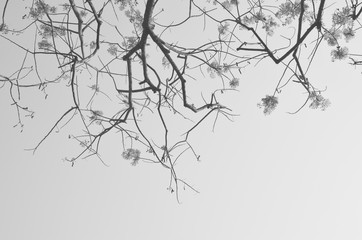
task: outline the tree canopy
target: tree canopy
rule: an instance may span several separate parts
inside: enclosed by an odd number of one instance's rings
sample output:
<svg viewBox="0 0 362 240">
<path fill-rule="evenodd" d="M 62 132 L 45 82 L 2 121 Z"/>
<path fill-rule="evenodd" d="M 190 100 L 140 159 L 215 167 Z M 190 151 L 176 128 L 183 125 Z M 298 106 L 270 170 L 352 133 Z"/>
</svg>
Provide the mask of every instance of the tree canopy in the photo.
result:
<svg viewBox="0 0 362 240">
<path fill-rule="evenodd" d="M 362 10 L 361 3 L 357 0 L 335 2 L 322 0 L 263 0 L 179 0 L 175 1 L 159 0 L 111 0 L 95 1 L 89 0 L 49 1 L 39 0 L 17 3 L 6 0 L 3 7 L 0 28 L 0 39 L 21 52 L 16 70 L 12 72 L 0 71 L 1 93 L 8 95 L 17 114 L 17 127 L 21 130 L 24 126 L 24 118 L 36 116 L 28 99 L 22 93 L 34 88 L 47 100 L 49 88 L 60 89 L 63 97 L 58 102 L 67 107 L 34 147 L 35 152 L 54 131 L 71 124 L 75 131 L 69 133 L 69 138 L 81 146 L 77 155 L 64 157 L 73 165 L 82 158 L 95 157 L 107 164 L 101 156 L 103 137 L 112 133 L 120 136 L 119 144 L 123 149 L 122 157 L 136 166 L 140 161 L 159 164 L 171 172 L 169 190 L 177 192 L 179 183 L 194 188 L 177 176 L 175 166 L 186 154 L 191 154 L 197 162 L 200 158 L 190 139 L 199 126 L 208 118 L 214 118 L 214 125 L 220 117 L 233 120 L 235 115 L 228 106 L 228 96 L 239 90 L 244 69 L 256 67 L 261 61 L 271 61 L 284 67 L 279 79 L 275 79 L 275 88 L 266 93 L 256 105 L 268 116 L 278 107 L 278 98 L 286 86 L 293 84 L 299 86 L 307 93 L 303 104 L 290 112 L 295 114 L 305 107 L 324 110 L 331 104 L 323 95 L 324 89 L 319 89 L 309 74 L 321 46 L 329 46 L 331 61 L 345 60 L 348 64 L 361 65 L 359 49 L 349 49 L 349 45 L 361 27 L 359 20 Z"/>
</svg>

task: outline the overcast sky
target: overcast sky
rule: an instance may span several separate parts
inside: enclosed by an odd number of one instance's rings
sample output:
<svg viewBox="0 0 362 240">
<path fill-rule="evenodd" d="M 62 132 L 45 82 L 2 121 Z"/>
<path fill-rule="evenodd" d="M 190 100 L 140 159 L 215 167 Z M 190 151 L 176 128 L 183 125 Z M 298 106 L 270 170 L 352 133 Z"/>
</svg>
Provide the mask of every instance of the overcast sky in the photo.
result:
<svg viewBox="0 0 362 240">
<path fill-rule="evenodd" d="M 72 240 L 79 239 L 165 239 L 182 240 L 186 239 L 313 240 L 362 239 L 362 182 L 361 123 L 362 81 L 361 68 L 356 68 L 344 62 L 331 62 L 328 48 L 322 49 L 310 73 L 319 88 L 329 87 L 325 95 L 333 103 L 326 111 L 312 110 L 307 107 L 294 116 L 287 113 L 294 111 L 304 102 L 303 92 L 292 86 L 285 90 L 280 98 L 280 106 L 269 116 L 264 116 L 261 109 L 256 106 L 260 99 L 273 90 L 280 76 L 274 65 L 266 62 L 245 71 L 241 79 L 238 93 L 234 93 L 230 105 L 238 116 L 233 123 L 221 118 L 212 132 L 213 118 L 206 121 L 191 138 L 201 159 L 200 163 L 191 158 L 181 163 L 178 172 L 201 193 L 196 193 L 188 189 L 180 191 L 181 204 L 177 203 L 174 195 L 167 191 L 169 174 L 165 169 L 155 165 L 141 163 L 134 167 L 122 158 L 120 144 L 108 139 L 102 155 L 109 167 L 94 159 L 81 160 L 73 167 L 63 161 L 70 143 L 63 139 L 70 132 L 53 133 L 35 155 L 25 149 L 34 147 L 51 125 L 61 112 L 53 104 L 61 104 L 63 100 L 59 94 L 49 95 L 47 102 L 41 107 L 35 106 L 40 111 L 34 119 L 25 121 L 24 132 L 12 127 L 17 121 L 16 109 L 11 106 L 7 88 L 0 90 L 1 123 L 0 128 L 0 239 Z M 0 38 L 0 74 L 6 75 L 14 65 L 19 66 L 23 53 L 10 51 L 10 44 Z M 35 104 L 40 100 L 35 96 Z"/>
</svg>

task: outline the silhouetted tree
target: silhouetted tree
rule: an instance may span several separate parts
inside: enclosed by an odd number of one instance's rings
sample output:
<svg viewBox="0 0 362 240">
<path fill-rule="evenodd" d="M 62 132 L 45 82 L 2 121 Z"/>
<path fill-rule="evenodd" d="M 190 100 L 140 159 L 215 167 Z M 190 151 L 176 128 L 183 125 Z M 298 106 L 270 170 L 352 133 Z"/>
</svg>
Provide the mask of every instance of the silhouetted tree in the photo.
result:
<svg viewBox="0 0 362 240">
<path fill-rule="evenodd" d="M 308 78 L 308 71 L 321 44 L 325 43 L 330 46 L 332 60 L 350 59 L 350 64 L 360 65 L 359 54 L 351 54 L 346 45 L 361 27 L 359 17 L 362 11 L 361 4 L 358 0 L 343 1 L 336 5 L 324 0 L 293 0 L 273 1 L 247 0 L 143 0 L 85 0 L 53 1 L 33 0 L 21 14 L 21 4 L 5 0 L 0 28 L 2 41 L 7 41 L 24 52 L 17 71 L 11 74 L 0 73 L 1 89 L 6 89 L 18 114 L 18 127 L 23 128 L 23 117 L 31 117 L 35 114 L 21 98 L 21 93 L 30 88 L 37 88 L 47 97 L 46 89 L 54 85 L 65 85 L 70 91 L 64 94 L 72 101 L 61 100 L 69 106 L 35 147 L 34 152 L 57 127 L 79 120 L 84 132 L 69 134 L 70 138 L 80 143 L 82 148 L 78 155 L 65 159 L 73 164 L 82 157 L 95 156 L 99 158 L 100 144 L 103 137 L 112 132 L 122 137 L 123 158 L 130 160 L 132 165 L 137 165 L 140 160 L 159 164 L 171 172 L 170 191 L 177 191 L 180 183 L 193 188 L 176 175 L 175 164 L 185 152 L 190 151 L 198 161 L 199 157 L 189 142 L 189 137 L 206 118 L 224 116 L 229 119 L 233 117 L 231 110 L 221 102 L 222 95 L 238 89 L 242 70 L 269 58 L 276 64 L 282 64 L 284 68 L 273 92 L 263 97 L 258 105 L 268 115 L 278 106 L 278 95 L 287 84 L 298 84 L 308 93 L 305 102 L 297 112 L 308 103 L 311 108 L 325 110 L 330 103 Z M 15 7 L 17 13 L 10 17 L 11 12 Z M 210 81 L 211 77 L 220 81 Z"/>
</svg>

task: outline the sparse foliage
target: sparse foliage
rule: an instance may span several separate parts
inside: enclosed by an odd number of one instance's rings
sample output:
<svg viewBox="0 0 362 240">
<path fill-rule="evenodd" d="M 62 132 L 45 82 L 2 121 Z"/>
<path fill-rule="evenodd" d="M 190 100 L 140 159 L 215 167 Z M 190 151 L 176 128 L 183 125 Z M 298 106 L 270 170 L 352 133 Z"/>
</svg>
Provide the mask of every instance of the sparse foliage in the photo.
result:
<svg viewBox="0 0 362 240">
<path fill-rule="evenodd" d="M 47 97 L 46 89 L 55 86 L 64 86 L 69 89 L 67 101 L 62 101 L 69 106 L 35 147 L 34 151 L 61 125 L 77 122 L 82 125 L 82 132 L 71 133 L 70 138 L 81 145 L 80 153 L 66 159 L 73 165 L 81 158 L 93 156 L 101 160 L 101 143 L 104 136 L 112 133 L 121 136 L 120 144 L 123 148 L 122 156 L 134 165 L 144 162 L 156 163 L 171 171 L 170 191 L 178 193 L 179 184 L 193 188 L 176 174 L 175 163 L 180 161 L 189 152 L 198 162 L 199 156 L 188 139 L 206 118 L 223 116 L 232 120 L 233 114 L 223 101 L 223 95 L 239 89 L 244 81 L 242 74 L 245 68 L 251 68 L 268 59 L 285 67 L 275 87 L 258 105 L 267 116 L 278 107 L 278 96 L 286 85 L 297 84 L 308 94 L 305 103 L 297 112 L 309 103 L 310 108 L 325 110 L 331 103 L 322 96 L 308 70 L 313 66 L 313 60 L 323 44 L 331 49 L 331 61 L 350 59 L 352 65 L 360 65 L 359 54 L 349 49 L 348 45 L 356 36 L 361 26 L 359 19 L 362 9 L 362 4 L 358 0 L 346 1 L 338 7 L 327 5 L 325 0 L 268 1 L 212 0 L 204 1 L 118 0 L 86 1 L 80 0 L 56 1 L 34 0 L 20 19 L 24 26 L 19 27 L 5 15 L 15 3 L 8 1 L 4 4 L 0 32 L 1 41 L 6 41 L 25 53 L 25 57 L 21 61 L 20 68 L 13 73 L 0 73 L 1 90 L 10 89 L 8 93 L 18 116 L 18 126 L 23 127 L 23 117 L 35 115 L 22 99 L 21 92 L 31 88 L 37 88 Z M 40 63 L 40 59 L 48 61 L 50 65 L 45 67 Z M 21 38 L 30 39 L 27 44 L 22 43 Z M 284 34 L 292 29 L 292 34 Z"/>
</svg>

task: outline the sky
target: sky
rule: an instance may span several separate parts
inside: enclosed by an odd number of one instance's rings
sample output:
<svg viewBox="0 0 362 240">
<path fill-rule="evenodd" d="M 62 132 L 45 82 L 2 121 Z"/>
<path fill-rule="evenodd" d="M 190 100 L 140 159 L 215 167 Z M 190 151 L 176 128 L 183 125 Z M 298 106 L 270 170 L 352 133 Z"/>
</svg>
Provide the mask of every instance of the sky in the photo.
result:
<svg viewBox="0 0 362 240">
<path fill-rule="evenodd" d="M 191 138 L 201 159 L 200 163 L 191 158 L 183 160 L 178 167 L 178 173 L 201 193 L 180 189 L 180 203 L 167 189 L 170 174 L 159 166 L 141 163 L 134 167 L 121 157 L 122 149 L 117 142 L 107 138 L 102 155 L 109 166 L 105 166 L 95 159 L 80 160 L 74 167 L 62 160 L 73 144 L 63 139 L 69 133 L 67 128 L 52 135 L 35 154 L 25 150 L 33 147 L 43 136 L 60 113 L 56 106 L 64 101 L 58 89 L 52 90 L 46 102 L 38 106 L 41 97 L 34 96 L 32 104 L 38 111 L 33 120 L 26 120 L 23 132 L 13 127 L 17 120 L 16 111 L 10 104 L 8 88 L 0 90 L 0 108 L 2 112 L 0 143 L 0 239 L 16 240 L 21 239 L 90 239 L 224 239 L 273 240 L 362 239 L 362 197 L 361 130 L 362 115 L 360 111 L 362 79 L 361 68 L 352 66 L 345 62 L 331 62 L 328 48 L 322 49 L 309 73 L 315 83 L 322 88 L 327 87 L 325 95 L 333 102 L 326 112 L 305 108 L 296 115 L 286 113 L 296 110 L 304 100 L 303 95 L 296 85 L 283 91 L 278 108 L 268 117 L 255 105 L 273 89 L 280 76 L 280 70 L 267 61 L 243 72 L 238 92 L 233 94 L 229 105 L 238 115 L 233 122 L 220 118 L 213 131 L 213 118 L 205 121 Z M 0 61 L 0 74 L 4 74 L 21 63 L 19 59 L 21 52 L 10 53 L 10 45 L 0 38 L 0 49 L 4 53 Z"/>
</svg>

